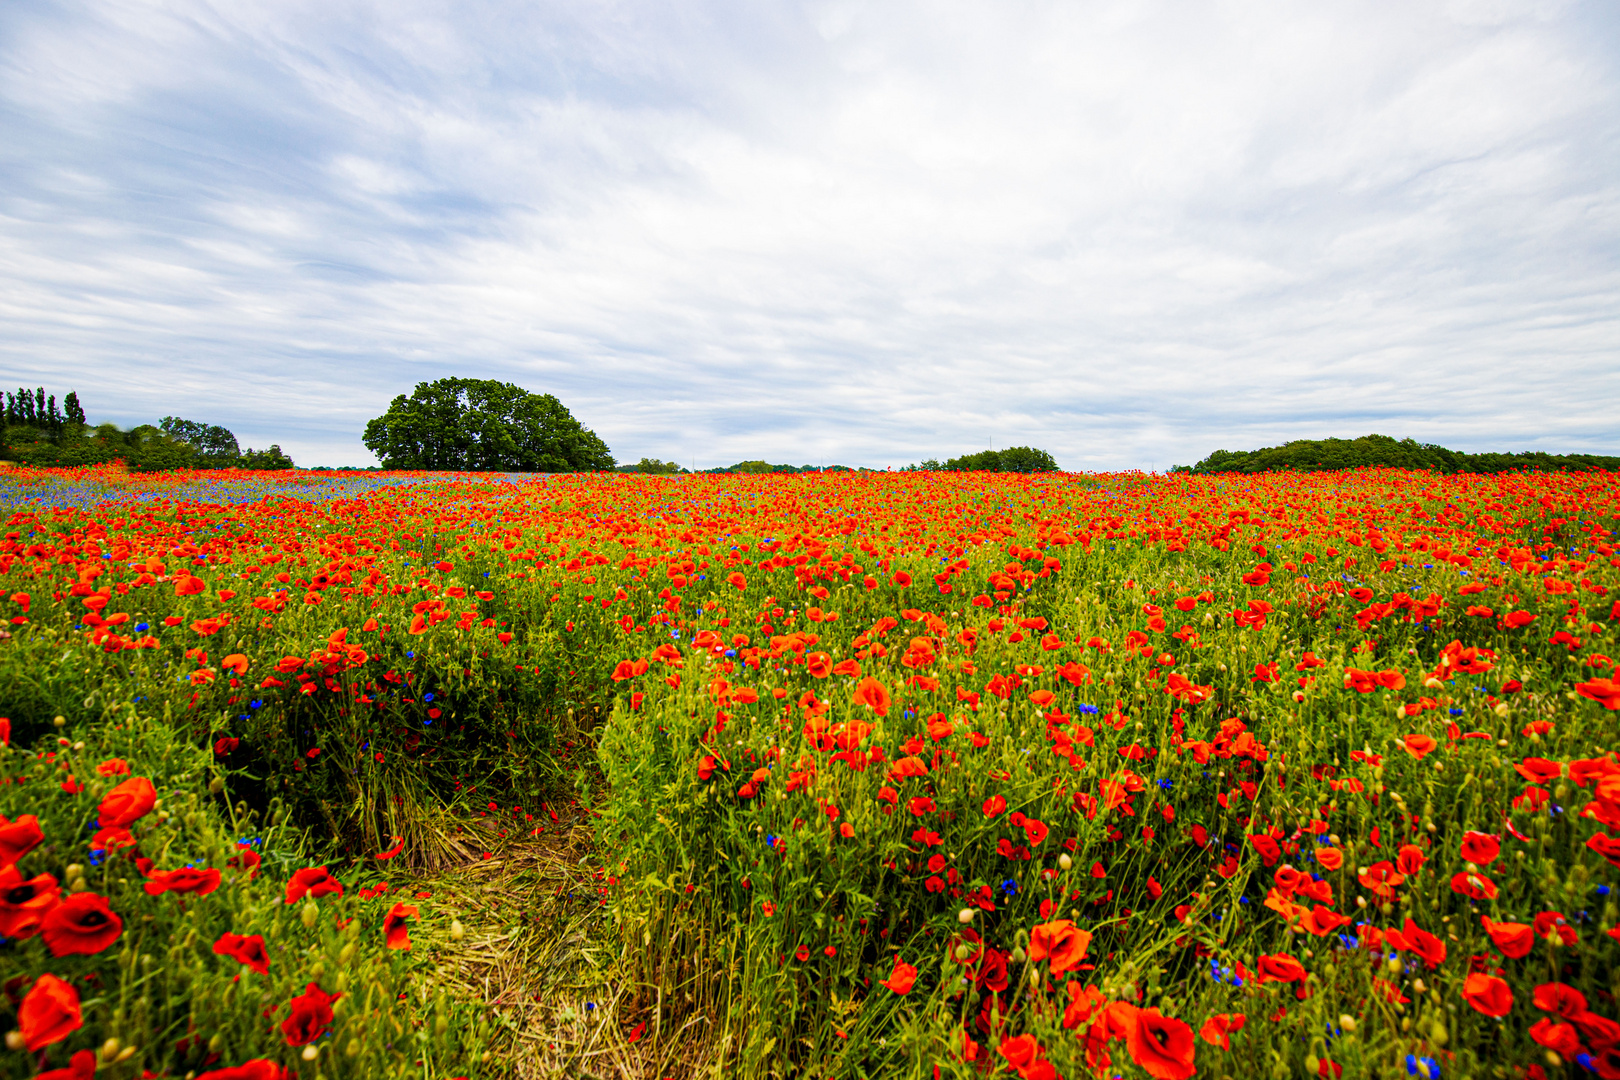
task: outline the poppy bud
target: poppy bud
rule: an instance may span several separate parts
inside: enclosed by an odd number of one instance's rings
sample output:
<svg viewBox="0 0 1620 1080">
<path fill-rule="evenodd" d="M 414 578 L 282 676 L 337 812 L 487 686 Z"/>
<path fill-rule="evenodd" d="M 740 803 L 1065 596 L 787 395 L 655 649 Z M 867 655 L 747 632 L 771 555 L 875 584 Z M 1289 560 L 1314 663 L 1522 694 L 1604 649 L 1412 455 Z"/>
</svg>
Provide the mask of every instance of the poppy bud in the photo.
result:
<svg viewBox="0 0 1620 1080">
<path fill-rule="evenodd" d="M 115 1037 L 109 1037 L 105 1042 L 100 1052 L 101 1060 L 105 1063 L 110 1063 L 116 1058 L 121 1048 L 119 1040 Z"/>
<path fill-rule="evenodd" d="M 316 1061 L 320 1053 L 318 1048 L 314 1043 L 304 1046 L 301 1056 L 303 1060 L 311 1062 Z"/>
<path fill-rule="evenodd" d="M 306 929 L 312 929 L 315 925 L 318 915 L 318 907 L 315 901 L 311 900 L 305 904 L 300 913 L 301 920 Z"/>
<path fill-rule="evenodd" d="M 346 1055 L 352 1058 L 358 1056 L 361 1051 L 362 1047 L 358 1038 L 352 1038 L 347 1045 L 345 1049 Z"/>
<path fill-rule="evenodd" d="M 1072 868 L 1073 860 L 1066 852 L 1059 856 L 1059 866 L 1064 870 L 1068 870 Z"/>
<path fill-rule="evenodd" d="M 972 908 L 964 908 L 959 911 L 958 918 L 960 923 L 967 924 L 973 920 L 974 912 Z"/>
<path fill-rule="evenodd" d="M 436 1017 L 434 1025 L 434 1033 L 436 1037 L 441 1037 L 447 1032 L 449 1025 L 448 1017 L 441 1013 Z"/>
<path fill-rule="evenodd" d="M 19 1030 L 14 1030 L 7 1033 L 5 1039 L 7 1048 L 14 1051 L 20 1051 L 24 1049 L 25 1045 L 24 1037 Z"/>
<path fill-rule="evenodd" d="M 462 940 L 465 935 L 465 929 L 463 925 L 459 920 L 453 919 L 451 924 L 449 933 L 452 940 L 458 941 Z"/>
</svg>

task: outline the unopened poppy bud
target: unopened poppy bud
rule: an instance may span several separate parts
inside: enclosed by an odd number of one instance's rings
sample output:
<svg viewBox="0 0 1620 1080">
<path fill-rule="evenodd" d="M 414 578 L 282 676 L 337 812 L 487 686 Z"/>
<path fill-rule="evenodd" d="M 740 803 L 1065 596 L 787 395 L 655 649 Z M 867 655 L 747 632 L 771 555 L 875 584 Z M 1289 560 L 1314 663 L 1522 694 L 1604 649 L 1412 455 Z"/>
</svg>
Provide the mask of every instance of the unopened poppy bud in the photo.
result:
<svg viewBox="0 0 1620 1080">
<path fill-rule="evenodd" d="M 352 1058 L 358 1056 L 362 1048 L 360 1041 L 356 1038 L 352 1038 L 347 1045 L 345 1049 L 346 1055 Z"/>
<path fill-rule="evenodd" d="M 458 941 L 462 940 L 465 935 L 465 928 L 461 922 L 457 919 L 453 919 L 450 927 L 449 934 L 452 940 Z"/>
<path fill-rule="evenodd" d="M 1414 990 L 1419 994 L 1423 994 L 1428 990 L 1425 982 L 1421 977 L 1414 980 L 1413 985 Z"/>
<path fill-rule="evenodd" d="M 100 1057 L 103 1063 L 110 1063 L 116 1058 L 121 1048 L 119 1040 L 115 1037 L 108 1037 L 100 1051 Z"/>
<path fill-rule="evenodd" d="M 25 1041 L 22 1033 L 18 1030 L 13 1030 L 6 1033 L 6 1044 L 8 1049 L 15 1051 L 20 1051 L 24 1049 L 25 1045 Z"/>
<path fill-rule="evenodd" d="M 209 1047 L 210 1051 L 217 1052 L 221 1049 L 224 1044 L 224 1040 L 223 1033 L 216 1032 L 209 1042 Z"/>
<path fill-rule="evenodd" d="M 1015 946 L 1011 953 L 1009 958 L 1016 963 L 1020 963 L 1024 961 L 1026 957 L 1024 949 L 1020 946 Z"/>
<path fill-rule="evenodd" d="M 1390 974 L 1395 975 L 1399 974 L 1403 969 L 1402 961 L 1397 957 L 1393 957 L 1387 961 L 1387 967 Z"/>
<path fill-rule="evenodd" d="M 1319 1071 L 1320 1065 L 1320 1059 L 1313 1053 L 1308 1055 L 1305 1061 L 1306 1073 L 1314 1075 Z"/>
<path fill-rule="evenodd" d="M 86 744 L 81 740 L 80 742 L 74 743 L 72 749 L 76 752 L 82 752 Z"/>
<path fill-rule="evenodd" d="M 53 720 L 53 725 L 60 729 L 66 725 L 66 721 L 65 717 L 61 715 L 56 715 Z"/>
<path fill-rule="evenodd" d="M 209 791 L 213 794 L 218 794 L 223 791 L 225 785 L 223 779 L 216 776 L 209 782 Z"/>
<path fill-rule="evenodd" d="M 82 864 L 75 863 L 67 865 L 64 869 L 64 877 L 69 880 L 82 876 L 84 872 Z"/>
<path fill-rule="evenodd" d="M 133 1045 L 124 1047 L 115 1060 L 115 1063 L 121 1063 L 128 1060 L 134 1056 L 138 1050 Z"/>
<path fill-rule="evenodd" d="M 312 929 L 314 926 L 318 917 L 319 910 L 315 901 L 311 900 L 305 904 L 300 913 L 300 917 L 303 924 L 307 929 Z"/>
<path fill-rule="evenodd" d="M 347 964 L 351 961 L 357 950 L 357 942 L 349 941 L 340 951 L 340 963 Z"/>
<path fill-rule="evenodd" d="M 967 924 L 973 920 L 975 911 L 971 908 L 964 908 L 959 911 L 958 918 L 960 923 Z"/>
<path fill-rule="evenodd" d="M 449 1025 L 448 1017 L 442 1014 L 435 1018 L 434 1031 L 435 1036 L 441 1037 L 447 1032 Z"/>
<path fill-rule="evenodd" d="M 955 952 L 955 958 L 960 962 L 965 962 L 974 955 L 975 950 L 973 946 L 965 942 L 957 945 Z"/>
<path fill-rule="evenodd" d="M 1069 854 L 1065 853 L 1060 855 L 1058 862 L 1061 869 L 1068 870 L 1072 868 L 1073 864 L 1073 860 Z"/>
<path fill-rule="evenodd" d="M 1339 1018 L 1339 1025 L 1344 1032 L 1349 1033 L 1354 1033 L 1357 1028 L 1357 1022 L 1355 1018 L 1347 1014 L 1342 1014 Z"/>
<path fill-rule="evenodd" d="M 301 1056 L 305 1061 L 312 1062 L 318 1059 L 319 1054 L 319 1050 L 317 1046 L 313 1044 L 309 1044 L 304 1047 Z"/>
</svg>

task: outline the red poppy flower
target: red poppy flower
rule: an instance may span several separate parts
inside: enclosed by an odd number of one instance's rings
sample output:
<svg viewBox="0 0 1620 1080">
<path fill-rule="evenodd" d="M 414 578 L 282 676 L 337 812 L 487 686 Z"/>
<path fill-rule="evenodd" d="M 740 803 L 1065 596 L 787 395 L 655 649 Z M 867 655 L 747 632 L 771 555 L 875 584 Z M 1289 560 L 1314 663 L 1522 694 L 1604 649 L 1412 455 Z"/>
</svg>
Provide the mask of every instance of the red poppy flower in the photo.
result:
<svg viewBox="0 0 1620 1080">
<path fill-rule="evenodd" d="M 887 688 L 875 679 L 867 676 L 857 685 L 853 697 L 856 704 L 870 707 L 878 716 L 887 716 L 891 703 L 891 696 Z"/>
<path fill-rule="evenodd" d="M 1241 1030 L 1247 1020 L 1245 1014 L 1240 1013 L 1215 1014 L 1208 1019 L 1200 1030 L 1200 1036 L 1208 1043 L 1224 1050 L 1230 1050 L 1229 1036 Z"/>
<path fill-rule="evenodd" d="M 1306 976 L 1306 972 L 1302 964 L 1288 953 L 1258 956 L 1255 967 L 1256 983 L 1302 981 Z"/>
<path fill-rule="evenodd" d="M 290 905 L 301 899 L 307 894 L 313 898 L 331 894 L 342 895 L 343 889 L 341 882 L 330 874 L 326 866 L 320 866 L 301 869 L 295 872 L 287 885 L 285 893 L 285 902 Z"/>
<path fill-rule="evenodd" d="M 1461 855 L 1464 860 L 1482 866 L 1489 864 L 1497 858 L 1500 851 L 1500 841 L 1494 836 L 1470 830 L 1464 833 L 1461 849 Z"/>
<path fill-rule="evenodd" d="M 1157 1007 L 1133 1009 L 1126 1028 L 1127 1046 L 1133 1060 L 1157 1080 L 1188 1080 L 1198 1072 L 1194 1064 L 1195 1043 L 1192 1028 L 1181 1020 L 1163 1016 Z"/>
<path fill-rule="evenodd" d="M 275 1062 L 268 1059 L 255 1059 L 239 1065 L 205 1072 L 199 1075 L 195 1080 L 287 1080 L 296 1076 L 295 1072 L 285 1069 Z"/>
<path fill-rule="evenodd" d="M 1326 870 L 1330 872 L 1337 871 L 1343 865 L 1343 854 L 1340 849 L 1333 847 L 1317 848 L 1314 854 L 1316 861 Z"/>
<path fill-rule="evenodd" d="M 151 874 L 143 889 L 150 895 L 156 896 L 166 892 L 184 894 L 195 893 L 200 896 L 210 894 L 218 888 L 221 878 L 220 871 L 214 868 L 200 869 L 189 867 L 182 867 L 171 871 L 162 871 Z"/>
<path fill-rule="evenodd" d="M 34 1080 L 91 1080 L 96 1070 L 98 1060 L 95 1052 L 90 1050 L 80 1050 L 73 1055 L 68 1066 L 39 1073 Z"/>
<path fill-rule="evenodd" d="M 1386 931 L 1386 938 L 1396 950 L 1412 951 L 1422 958 L 1431 968 L 1437 968 L 1446 958 L 1447 948 L 1444 942 L 1434 935 L 1418 927 L 1409 916 L 1399 934 L 1393 931 Z"/>
<path fill-rule="evenodd" d="M 1609 710 L 1620 710 L 1620 681 L 1601 678 L 1597 678 L 1586 682 L 1576 684 L 1575 690 L 1581 696 L 1599 703 Z"/>
<path fill-rule="evenodd" d="M 1437 742 L 1433 737 L 1422 734 L 1410 734 L 1400 741 L 1404 750 L 1416 759 L 1421 760 L 1436 748 Z"/>
<path fill-rule="evenodd" d="M 1562 775 L 1563 767 L 1561 763 L 1538 757 L 1527 757 L 1513 768 L 1528 781 L 1535 784 L 1547 784 L 1557 779 Z"/>
<path fill-rule="evenodd" d="M 384 931 L 387 949 L 411 950 L 409 930 L 405 920 L 418 916 L 418 906 L 396 903 L 384 919 Z"/>
<path fill-rule="evenodd" d="M 1551 940 L 1555 938 L 1565 947 L 1577 944 L 1578 934 L 1561 913 L 1548 911 L 1538 914 L 1534 920 L 1533 929 L 1536 937 L 1541 940 Z"/>
<path fill-rule="evenodd" d="M 1396 867 L 1399 872 L 1409 877 L 1418 873 L 1427 859 L 1422 850 L 1413 845 L 1408 844 L 1402 846 L 1397 853 Z"/>
<path fill-rule="evenodd" d="M 44 836 L 35 815 L 21 815 L 13 822 L 0 815 L 0 866 L 12 865 L 43 841 Z"/>
<path fill-rule="evenodd" d="M 0 867 L 0 937 L 18 940 L 26 939 L 38 933 L 45 914 L 60 903 L 58 879 L 46 873 L 25 881 L 15 866 Z"/>
<path fill-rule="evenodd" d="M 1595 833 L 1587 842 L 1586 846 L 1600 855 L 1617 868 L 1620 868 L 1620 837 L 1615 837 L 1600 833 Z"/>
<path fill-rule="evenodd" d="M 1588 1011 L 1587 999 L 1580 991 L 1565 984 L 1555 982 L 1538 985 L 1533 992 L 1533 1004 L 1539 1009 L 1556 1014 L 1567 1019 L 1576 1019 Z"/>
<path fill-rule="evenodd" d="M 1092 933 L 1078 928 L 1069 920 L 1056 920 L 1034 926 L 1030 933 L 1029 959 L 1031 964 L 1050 959 L 1050 974 L 1055 977 L 1076 969 L 1084 958 L 1092 938 Z"/>
<path fill-rule="evenodd" d="M 1532 1039 L 1539 1044 L 1572 1061 L 1586 1052 L 1576 1028 L 1570 1024 L 1557 1022 L 1547 1018 L 1542 1018 L 1530 1028 L 1529 1033 Z"/>
<path fill-rule="evenodd" d="M 236 854 L 227 860 L 226 865 L 246 873 L 250 881 L 257 877 L 262 860 L 261 856 L 249 845 L 239 842 L 236 846 Z"/>
<path fill-rule="evenodd" d="M 896 994 L 905 995 L 909 993 L 913 986 L 919 970 L 914 966 L 904 961 L 898 953 L 894 958 L 894 967 L 888 979 L 880 980 L 880 984 L 888 988 Z"/>
<path fill-rule="evenodd" d="M 95 893 L 85 892 L 72 895 L 49 911 L 42 920 L 41 927 L 45 943 L 53 956 L 60 957 L 73 954 L 94 955 L 106 949 L 121 936 L 123 922 L 120 917 L 110 909 L 105 898 Z"/>
<path fill-rule="evenodd" d="M 1495 898 L 1499 889 L 1491 879 L 1481 872 L 1470 873 L 1460 872 L 1452 877 L 1450 884 L 1453 891 L 1476 900 Z"/>
<path fill-rule="evenodd" d="M 291 1013 L 282 1023 L 281 1028 L 287 1045 L 296 1047 L 311 1043 L 328 1032 L 333 1021 L 332 1004 L 343 995 L 327 995 L 316 982 L 308 983 L 305 993 L 294 997 L 289 1002 Z"/>
<path fill-rule="evenodd" d="M 218 955 L 231 957 L 253 971 L 268 976 L 268 956 L 263 935 L 243 936 L 227 931 L 213 944 L 213 952 Z"/>
<path fill-rule="evenodd" d="M 1472 1008 L 1484 1015 L 1496 1018 L 1504 1017 L 1511 1011 L 1513 1000 L 1511 989 L 1505 981 L 1497 977 L 1479 973 L 1471 973 L 1466 978 L 1462 992 L 1462 996 Z"/>
<path fill-rule="evenodd" d="M 1532 927 L 1527 924 L 1511 922 L 1495 922 L 1487 916 L 1481 915 L 1482 925 L 1495 946 L 1508 958 L 1517 959 L 1527 956 L 1532 950 L 1535 944 L 1535 935 Z"/>
<path fill-rule="evenodd" d="M 98 809 L 98 816 L 101 827 L 128 827 L 153 809 L 157 800 L 156 792 L 150 780 L 144 777 L 134 777 L 115 786 L 103 799 Z"/>
<path fill-rule="evenodd" d="M 98 764 L 96 771 L 101 777 L 109 777 L 117 775 L 127 775 L 131 772 L 127 760 L 116 758 L 110 758 Z"/>
<path fill-rule="evenodd" d="M 67 982 L 51 973 L 44 973 L 38 978 L 22 1001 L 18 1011 L 18 1026 L 28 1051 L 36 1051 L 60 1041 L 83 1026 L 78 992 Z"/>
</svg>

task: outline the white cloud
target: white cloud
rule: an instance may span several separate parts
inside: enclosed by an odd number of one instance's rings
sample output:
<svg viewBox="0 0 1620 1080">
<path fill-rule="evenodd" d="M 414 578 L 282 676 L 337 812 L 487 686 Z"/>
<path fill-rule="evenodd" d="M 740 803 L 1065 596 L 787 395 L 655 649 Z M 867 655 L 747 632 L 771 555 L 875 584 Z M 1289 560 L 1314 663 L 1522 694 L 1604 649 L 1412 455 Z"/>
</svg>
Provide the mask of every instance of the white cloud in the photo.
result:
<svg viewBox="0 0 1620 1080">
<path fill-rule="evenodd" d="M 126 3 L 10 5 L 0 13 L 0 122 L 18 135 L 0 149 L 0 361 L 18 382 L 77 388 L 94 416 L 136 422 L 174 411 L 230 426 L 246 444 L 279 442 L 303 462 L 364 463 L 363 423 L 417 381 L 452 374 L 500 378 L 558 395 L 624 459 L 833 461 L 882 466 L 998 445 L 1039 444 L 1070 468 L 1152 467 L 1291 438 L 1381 432 L 1470 449 L 1535 447 L 1620 453 L 1609 405 L 1620 383 L 1616 19 L 1603 4 L 1043 4 L 294 4 Z"/>
</svg>

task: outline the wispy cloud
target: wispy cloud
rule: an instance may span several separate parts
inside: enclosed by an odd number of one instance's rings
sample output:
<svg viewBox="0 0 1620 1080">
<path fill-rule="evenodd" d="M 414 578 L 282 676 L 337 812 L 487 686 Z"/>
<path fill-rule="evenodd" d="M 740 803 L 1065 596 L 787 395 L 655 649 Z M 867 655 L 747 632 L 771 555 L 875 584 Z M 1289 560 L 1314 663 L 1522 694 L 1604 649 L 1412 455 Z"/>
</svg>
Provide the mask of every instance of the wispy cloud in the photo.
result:
<svg viewBox="0 0 1620 1080">
<path fill-rule="evenodd" d="M 623 459 L 833 461 L 880 466 L 1023 442 L 1046 447 L 1068 468 L 1165 467 L 1214 450 L 1374 430 L 1468 449 L 1543 448 L 1620 453 L 1612 407 L 1620 382 L 1620 18 L 1607 3 L 1243 4 L 455 3 L 12 2 L 0 14 L 0 383 L 77 387 L 93 418 L 135 423 L 171 413 L 229 425 L 245 443 L 279 442 L 303 463 L 368 464 L 359 431 L 414 382 L 451 374 L 498 378 L 557 395 Z"/>
</svg>

